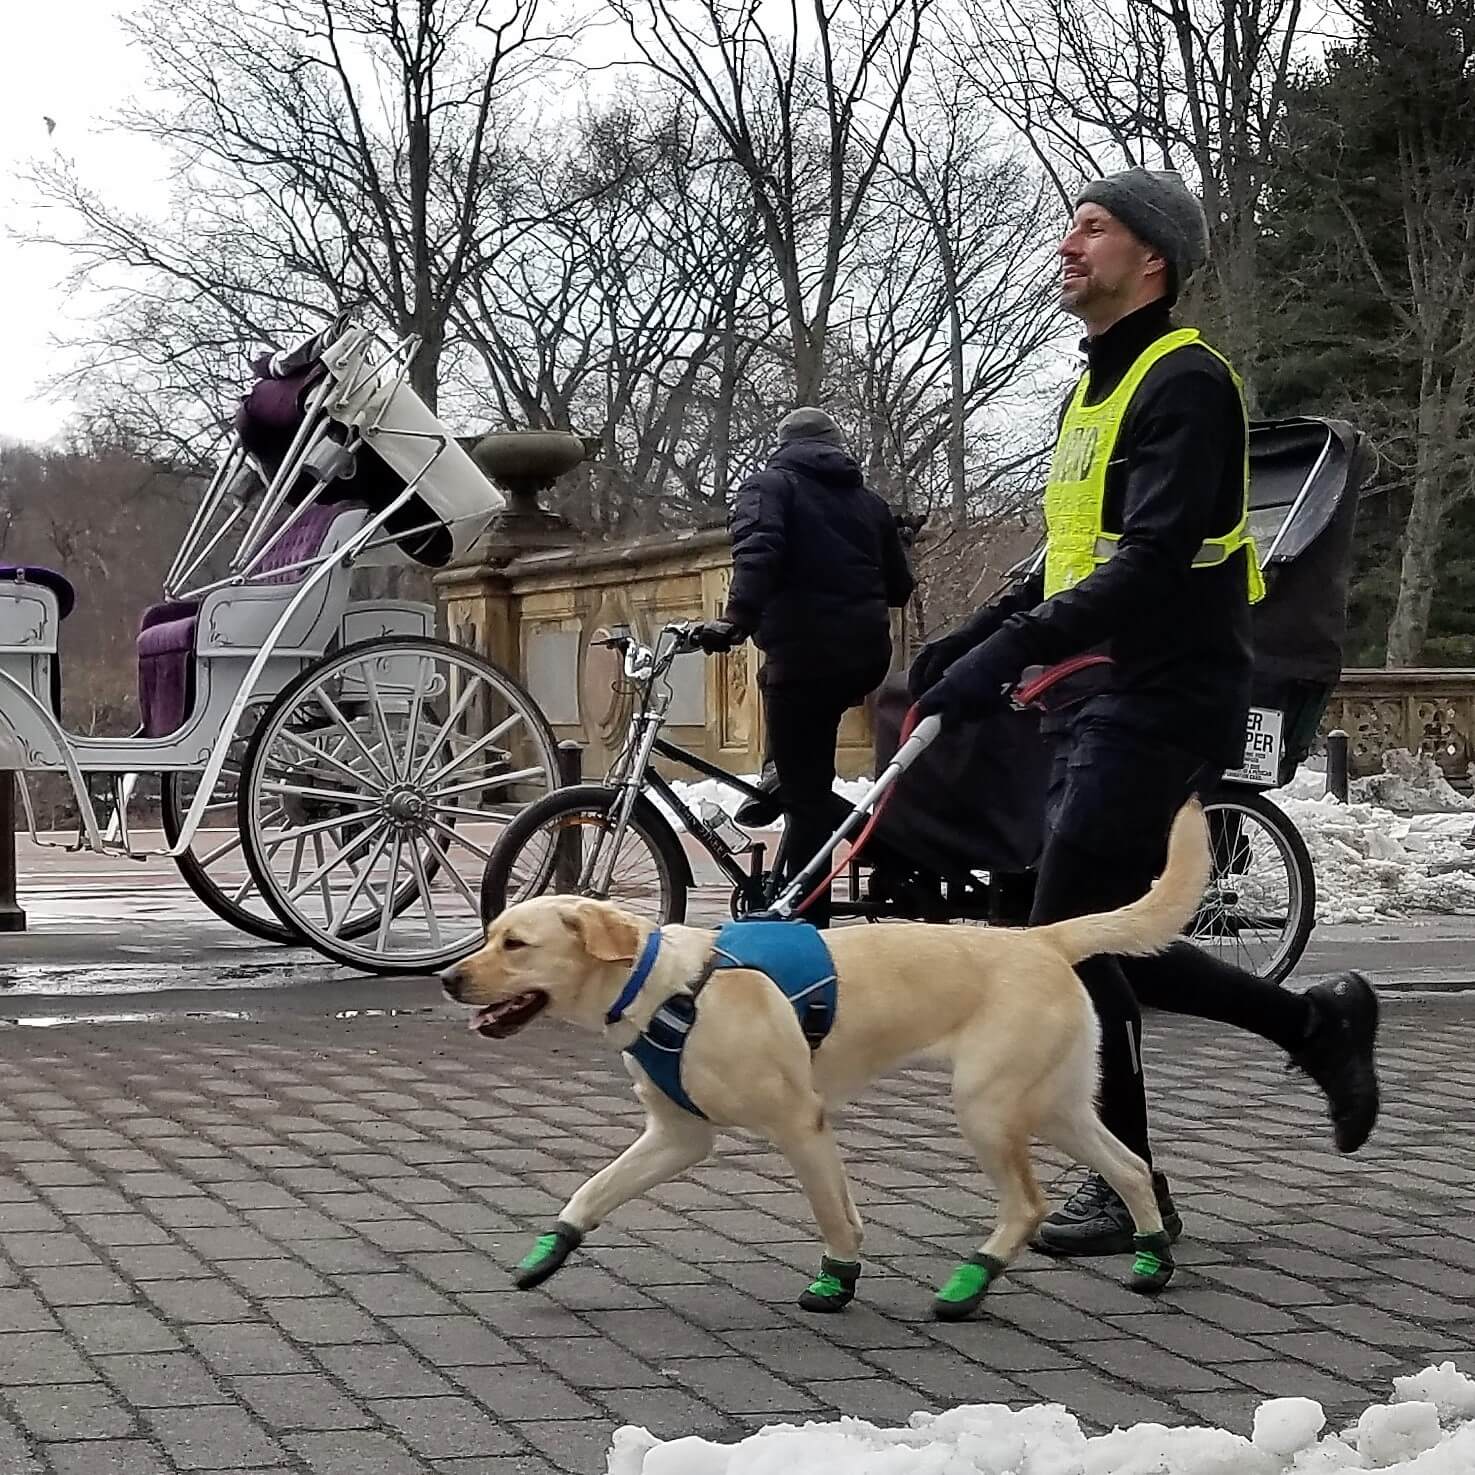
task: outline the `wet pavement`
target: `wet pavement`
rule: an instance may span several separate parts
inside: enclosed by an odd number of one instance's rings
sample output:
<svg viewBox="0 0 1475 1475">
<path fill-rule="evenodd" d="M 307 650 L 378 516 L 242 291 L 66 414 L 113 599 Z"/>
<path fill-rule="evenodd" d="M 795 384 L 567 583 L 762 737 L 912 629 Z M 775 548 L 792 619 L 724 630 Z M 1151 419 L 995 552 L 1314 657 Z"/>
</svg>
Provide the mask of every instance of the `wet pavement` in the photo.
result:
<svg viewBox="0 0 1475 1475">
<path fill-rule="evenodd" d="M 1475 1373 L 1475 1154 L 1468 1129 L 1475 919 L 1322 930 L 1299 982 L 1353 964 L 1375 973 L 1385 997 L 1385 1120 L 1367 1151 L 1349 1159 L 1332 1152 L 1317 1095 L 1259 1041 L 1176 1018 L 1150 1021 L 1146 1056 L 1158 1149 L 1187 1222 L 1179 1279 L 1156 1304 L 1126 1294 L 1119 1263 L 1068 1265 L 1025 1256 L 980 1321 L 949 1327 L 926 1319 L 929 1290 L 977 1237 L 989 1192 L 964 1158 L 939 1074 L 912 1069 L 882 1083 L 844 1113 L 839 1133 L 868 1233 L 862 1297 L 845 1317 L 814 1322 L 792 1306 L 817 1256 L 807 1210 L 783 1161 L 749 1138 L 726 1139 L 715 1160 L 621 1211 L 542 1292 L 515 1293 L 506 1272 L 578 1183 L 632 1140 L 640 1118 L 617 1058 L 592 1039 L 549 1025 L 497 1046 L 472 1035 L 429 977 L 365 978 L 303 951 L 254 943 L 207 913 L 162 860 L 148 866 L 47 852 L 20 863 L 30 931 L 0 937 L 0 1467 L 13 1475 L 167 1475 L 186 1470 L 351 1475 L 594 1475 L 619 1424 L 732 1439 L 761 1423 L 854 1415 L 889 1423 L 959 1402 L 1064 1402 L 1093 1428 L 1142 1419 L 1221 1422 L 1244 1431 L 1260 1398 L 1292 1392 L 1322 1399 L 1335 1419 L 1387 1394 L 1391 1378 L 1449 1356 Z M 719 920 L 726 891 L 700 894 L 693 920 Z M 1071 1182 L 1066 1164 L 1052 1159 L 1044 1176 L 1057 1199 Z"/>
</svg>

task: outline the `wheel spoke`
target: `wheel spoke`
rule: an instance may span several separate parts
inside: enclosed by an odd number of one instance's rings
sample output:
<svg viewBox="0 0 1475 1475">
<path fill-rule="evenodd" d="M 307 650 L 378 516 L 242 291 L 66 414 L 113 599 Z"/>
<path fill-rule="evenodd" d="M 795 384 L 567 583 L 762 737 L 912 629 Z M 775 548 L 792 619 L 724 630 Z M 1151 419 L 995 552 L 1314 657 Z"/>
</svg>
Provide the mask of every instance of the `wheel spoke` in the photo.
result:
<svg viewBox="0 0 1475 1475">
<path fill-rule="evenodd" d="M 399 862 L 402 844 L 402 832 L 396 831 L 393 837 L 388 881 L 385 887 L 385 895 L 388 900 L 381 910 L 376 940 L 377 950 L 382 954 L 386 951 L 390 926 L 393 920 L 393 900 L 396 893 L 395 882 L 399 869 Z"/>
<path fill-rule="evenodd" d="M 344 902 L 341 914 L 336 914 L 330 910 L 325 927 L 330 935 L 337 936 L 350 916 L 355 902 L 368 883 L 373 868 L 389 843 L 389 833 L 387 829 L 380 837 L 361 870 L 356 873 L 356 879 Z"/>
<path fill-rule="evenodd" d="M 397 775 L 398 766 L 395 759 L 394 749 L 377 684 L 373 675 L 371 662 L 365 660 L 362 664 L 362 676 L 376 727 L 383 745 L 388 774 L 391 778 Z"/>
<path fill-rule="evenodd" d="M 480 899 L 472 893 L 464 879 L 451 861 L 447 849 L 442 849 L 429 834 L 423 836 L 427 847 L 438 857 L 442 868 L 479 918 L 480 914 Z"/>
<path fill-rule="evenodd" d="M 448 841 L 458 843 L 473 853 L 485 864 L 490 858 L 490 853 L 472 841 L 464 834 L 449 826 L 433 816 L 427 821 L 437 830 L 447 837 Z"/>
<path fill-rule="evenodd" d="M 319 686 L 314 689 L 314 696 L 327 715 L 335 722 L 374 770 L 382 784 L 387 787 L 391 781 L 379 763 L 337 706 L 323 689 Z"/>
<path fill-rule="evenodd" d="M 451 797 L 464 793 L 496 787 L 501 787 L 543 775 L 545 770 L 539 767 L 508 771 L 504 774 L 498 774 L 479 779 L 429 790 L 432 797 Z"/>
<path fill-rule="evenodd" d="M 261 785 L 262 791 L 278 796 L 321 800 L 337 804 L 352 800 L 352 791 L 323 789 L 302 784 L 265 780 Z M 364 808 L 377 807 L 381 796 L 373 796 L 361 802 Z"/>
<path fill-rule="evenodd" d="M 207 869 L 224 856 L 242 847 L 242 841 L 239 833 L 235 833 L 226 841 L 212 850 L 197 857 L 202 867 Z"/>
<path fill-rule="evenodd" d="M 290 863 L 288 880 L 289 896 L 295 897 L 295 888 L 300 874 L 304 856 L 305 842 L 304 838 L 294 836 L 295 844 L 293 855 Z"/>
<path fill-rule="evenodd" d="M 418 735 L 420 718 L 423 706 L 425 688 L 428 684 L 423 678 L 425 659 L 423 655 L 420 660 L 413 693 L 406 733 L 403 762 L 402 766 L 396 765 L 395 770 L 400 779 L 408 781 L 414 760 L 415 741 Z"/>
<path fill-rule="evenodd" d="M 438 949 L 442 944 L 439 920 L 435 912 L 433 897 L 414 833 L 408 839 L 408 847 L 412 871 L 415 877 L 432 947 Z"/>
<path fill-rule="evenodd" d="M 326 874 L 332 868 L 332 864 L 324 864 L 324 851 L 321 833 L 314 833 L 311 838 L 316 860 L 319 862 L 319 869 L 316 874 L 320 877 L 319 886 L 322 896 L 325 914 L 331 915 L 332 905 L 331 885 Z"/>
<path fill-rule="evenodd" d="M 434 760 L 436 754 L 459 718 L 469 705 L 474 689 L 469 683 L 463 690 L 428 746 L 426 752 L 412 778 L 411 782 L 419 786 L 424 780 L 424 775 Z"/>
<path fill-rule="evenodd" d="M 289 894 L 289 900 L 294 901 L 317 885 L 326 873 L 339 864 L 345 863 L 366 846 L 382 829 L 387 828 L 388 821 L 382 819 L 366 829 L 347 845 L 339 849 L 333 857 L 324 862 L 322 856 L 321 833 L 316 833 L 311 837 L 321 865 L 305 880 L 299 882 Z"/>
<path fill-rule="evenodd" d="M 369 776 L 343 762 L 333 754 L 326 751 L 307 741 L 289 728 L 283 728 L 281 735 L 295 745 L 299 750 L 315 759 L 320 759 L 357 784 L 362 785 Z M 281 771 L 287 773 L 295 771 L 290 765 L 284 765 Z"/>
<path fill-rule="evenodd" d="M 522 719 L 520 714 L 513 714 L 482 737 L 478 739 L 432 774 L 426 776 L 422 782 L 431 785 L 435 785 L 448 776 L 472 757 L 486 749 Z M 534 772 L 543 772 L 540 768 Z"/>
<path fill-rule="evenodd" d="M 269 854 L 292 838 L 314 835 L 341 828 L 345 823 L 373 813 L 379 808 L 377 801 L 321 820 L 304 823 L 263 842 L 263 847 Z"/>
</svg>

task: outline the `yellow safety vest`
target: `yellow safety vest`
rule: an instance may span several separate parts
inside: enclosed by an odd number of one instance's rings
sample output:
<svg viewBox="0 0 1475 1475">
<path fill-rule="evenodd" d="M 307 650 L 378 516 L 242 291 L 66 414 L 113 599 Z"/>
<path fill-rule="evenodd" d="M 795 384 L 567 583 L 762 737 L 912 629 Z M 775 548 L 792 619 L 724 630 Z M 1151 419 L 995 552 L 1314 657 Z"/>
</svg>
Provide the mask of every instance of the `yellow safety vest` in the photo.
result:
<svg viewBox="0 0 1475 1475">
<path fill-rule="evenodd" d="M 1156 340 L 1137 359 L 1109 397 L 1097 405 L 1084 404 L 1089 376 L 1083 374 L 1065 414 L 1050 466 L 1044 501 L 1047 541 L 1043 588 L 1046 599 L 1075 586 L 1114 555 L 1121 535 L 1105 532 L 1103 518 L 1107 473 L 1126 410 L 1147 372 L 1161 359 L 1180 348 L 1197 343 L 1219 358 L 1231 374 L 1246 422 L 1243 513 L 1235 527 L 1225 536 L 1207 539 L 1192 559 L 1194 569 L 1220 565 L 1241 548 L 1247 549 L 1248 596 L 1252 605 L 1264 597 L 1265 588 L 1256 550 L 1248 531 L 1249 495 L 1248 427 L 1242 383 L 1222 355 L 1202 342 L 1196 329 L 1181 329 Z"/>
</svg>

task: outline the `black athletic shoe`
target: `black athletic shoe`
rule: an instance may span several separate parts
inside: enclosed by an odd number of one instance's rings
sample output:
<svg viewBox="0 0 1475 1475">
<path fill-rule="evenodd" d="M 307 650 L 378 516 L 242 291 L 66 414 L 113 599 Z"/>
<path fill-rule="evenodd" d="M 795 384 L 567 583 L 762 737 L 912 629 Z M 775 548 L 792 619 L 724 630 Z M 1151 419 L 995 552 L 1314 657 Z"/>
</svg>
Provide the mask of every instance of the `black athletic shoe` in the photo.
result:
<svg viewBox="0 0 1475 1475">
<path fill-rule="evenodd" d="M 1350 972 L 1332 982 L 1316 985 L 1306 992 L 1314 1014 L 1304 1045 L 1291 1053 L 1292 1064 L 1307 1074 L 1326 1093 L 1337 1149 L 1344 1153 L 1355 1153 L 1367 1140 L 1378 1118 L 1380 1100 L 1374 1053 L 1379 1022 L 1379 1003 L 1374 989 L 1362 975 Z"/>
<path fill-rule="evenodd" d="M 1063 1206 L 1043 1222 L 1031 1244 L 1037 1251 L 1054 1256 L 1083 1257 L 1127 1253 L 1134 1249 L 1135 1228 L 1127 1205 L 1099 1174 L 1089 1174 Z M 1183 1227 L 1164 1174 L 1154 1172 L 1153 1182 L 1166 1236 L 1170 1244 L 1180 1239 Z"/>
</svg>

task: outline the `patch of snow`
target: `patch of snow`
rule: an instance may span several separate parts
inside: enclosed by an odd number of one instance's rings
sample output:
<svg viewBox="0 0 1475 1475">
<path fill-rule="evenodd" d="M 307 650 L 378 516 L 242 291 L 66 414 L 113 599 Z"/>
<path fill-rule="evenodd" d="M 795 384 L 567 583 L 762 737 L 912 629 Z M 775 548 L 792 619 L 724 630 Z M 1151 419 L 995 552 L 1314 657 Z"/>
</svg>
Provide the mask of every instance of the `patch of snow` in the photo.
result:
<svg viewBox="0 0 1475 1475">
<path fill-rule="evenodd" d="M 1407 753 L 1389 753 L 1384 756 L 1385 773 L 1352 782 L 1346 806 L 1325 794 L 1325 775 L 1306 768 L 1287 786 L 1268 795 L 1287 813 L 1308 846 L 1317 880 L 1319 923 L 1362 922 L 1475 911 L 1475 849 L 1464 843 L 1475 834 L 1475 801 L 1453 791 L 1431 758 Z"/>
<path fill-rule="evenodd" d="M 884 1428 L 851 1417 L 827 1424 L 774 1424 L 732 1445 L 691 1437 L 661 1441 L 642 1428 L 619 1428 L 607 1457 L 606 1475 L 869 1475 L 1343 1475 L 1347 1472 L 1395 1472 L 1399 1475 L 1468 1475 L 1475 1467 L 1475 1383 L 1449 1363 L 1395 1381 L 1395 1401 L 1366 1409 L 1353 1430 L 1322 1436 L 1326 1420 L 1320 1405 L 1305 1398 L 1270 1399 L 1256 1412 L 1252 1440 L 1222 1429 L 1140 1424 L 1088 1438 L 1073 1415 L 1057 1404 L 1013 1410 L 1001 1405 L 968 1405 L 939 1414 L 914 1413 L 905 1428 Z"/>
</svg>

